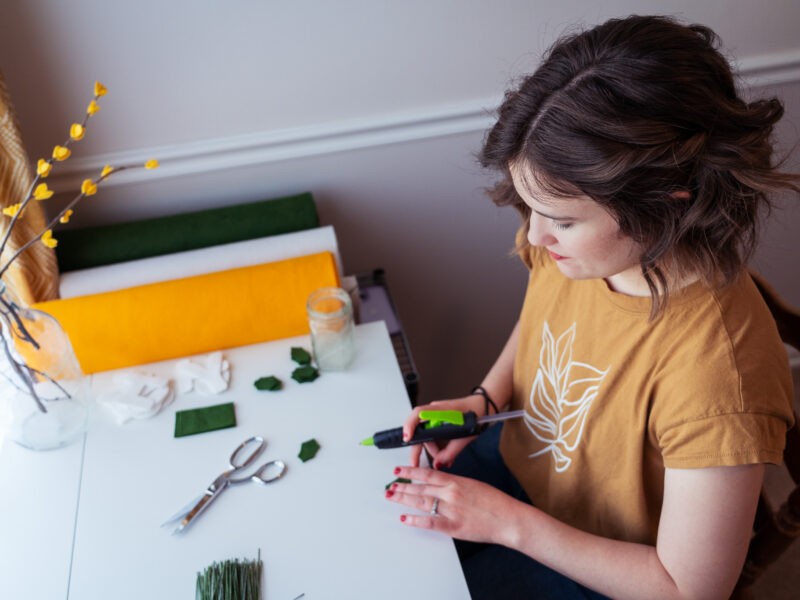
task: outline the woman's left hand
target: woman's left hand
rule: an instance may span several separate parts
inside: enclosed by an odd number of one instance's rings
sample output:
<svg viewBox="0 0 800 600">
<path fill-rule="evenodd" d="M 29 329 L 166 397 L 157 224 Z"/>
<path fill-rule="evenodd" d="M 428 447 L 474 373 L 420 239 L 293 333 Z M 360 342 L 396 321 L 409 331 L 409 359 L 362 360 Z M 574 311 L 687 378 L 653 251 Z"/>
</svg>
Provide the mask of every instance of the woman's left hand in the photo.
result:
<svg viewBox="0 0 800 600">
<path fill-rule="evenodd" d="M 515 538 L 516 508 L 526 506 L 521 502 L 485 483 L 431 469 L 418 467 L 399 467 L 394 471 L 397 477 L 409 479 L 415 482 L 410 484 L 394 483 L 386 493 L 386 498 L 427 514 L 403 514 L 400 519 L 407 525 L 439 531 L 455 538 L 469 541 L 501 544 L 511 547 Z M 436 499 L 436 512 L 432 513 Z"/>
</svg>

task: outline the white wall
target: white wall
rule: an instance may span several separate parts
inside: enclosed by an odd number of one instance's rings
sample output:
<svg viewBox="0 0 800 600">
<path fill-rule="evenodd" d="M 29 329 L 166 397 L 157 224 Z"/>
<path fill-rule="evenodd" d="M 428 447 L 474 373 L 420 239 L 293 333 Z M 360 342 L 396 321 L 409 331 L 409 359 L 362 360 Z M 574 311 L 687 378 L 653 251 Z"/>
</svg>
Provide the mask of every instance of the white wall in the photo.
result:
<svg viewBox="0 0 800 600">
<path fill-rule="evenodd" d="M 746 83 L 768 86 L 787 101 L 787 117 L 780 132 L 785 148 L 797 142 L 800 119 L 800 4 L 794 0 L 771 0 L 767 2 L 618 0 L 602 3 L 575 1 L 361 0 L 276 2 L 272 0 L 139 0 L 130 3 L 107 0 L 1 0 L 0 5 L 0 63 L 20 117 L 24 139 L 32 159 L 48 154 L 53 144 L 66 138 L 67 126 L 82 114 L 96 78 L 110 88 L 85 140 L 51 180 L 64 191 L 104 163 L 159 157 L 163 166 L 158 171 L 123 174 L 79 206 L 71 226 L 123 221 L 231 204 L 309 190 L 315 193 L 322 221 L 337 228 L 345 267 L 350 273 L 384 266 L 419 368 L 424 400 L 461 393 L 477 383 L 499 350 L 519 310 L 526 274 L 517 260 L 508 257 L 517 216 L 494 208 L 480 192 L 490 181 L 472 159 L 502 93 L 512 79 L 533 70 L 541 52 L 570 24 L 590 24 L 635 12 L 669 14 L 711 26 L 722 36 L 729 56 L 737 61 Z M 798 200 L 792 198 L 768 225 L 758 263 L 786 298 L 800 306 Z"/>
</svg>

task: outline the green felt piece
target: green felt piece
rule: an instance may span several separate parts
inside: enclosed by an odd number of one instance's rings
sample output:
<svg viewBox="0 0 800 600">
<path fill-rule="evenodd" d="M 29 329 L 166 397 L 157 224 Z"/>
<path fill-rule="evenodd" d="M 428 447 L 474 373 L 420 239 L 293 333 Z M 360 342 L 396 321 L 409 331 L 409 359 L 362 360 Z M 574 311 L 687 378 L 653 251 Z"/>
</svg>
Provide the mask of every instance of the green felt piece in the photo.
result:
<svg viewBox="0 0 800 600">
<path fill-rule="evenodd" d="M 315 368 L 309 365 L 296 368 L 292 373 L 291 378 L 300 383 L 312 382 L 319 377 L 319 371 Z"/>
<path fill-rule="evenodd" d="M 200 408 L 177 411 L 176 416 L 174 437 L 181 437 L 236 426 L 234 403 L 227 403 Z"/>
<path fill-rule="evenodd" d="M 311 440 L 306 441 L 302 443 L 300 452 L 298 455 L 302 462 L 305 462 L 315 457 L 316 454 L 320 448 L 320 446 L 316 440 L 312 438 Z"/>
<path fill-rule="evenodd" d="M 404 483 L 408 484 L 413 482 L 409 479 L 405 478 L 396 478 L 385 486 L 385 489 L 388 490 L 391 486 L 392 484 L 397 483 Z"/>
<path fill-rule="evenodd" d="M 282 381 L 274 376 L 269 376 L 267 377 L 262 377 L 256 380 L 254 383 L 255 388 L 262 391 L 277 391 L 282 389 L 283 385 Z"/>
<path fill-rule="evenodd" d="M 120 224 L 59 231 L 56 253 L 60 272 L 64 272 L 241 241 L 314 228 L 320 225 L 312 194 L 305 193 L 293 196 Z"/>
<path fill-rule="evenodd" d="M 301 365 L 309 365 L 311 361 L 311 354 L 304 349 L 300 347 L 291 347 L 291 359 Z"/>
</svg>

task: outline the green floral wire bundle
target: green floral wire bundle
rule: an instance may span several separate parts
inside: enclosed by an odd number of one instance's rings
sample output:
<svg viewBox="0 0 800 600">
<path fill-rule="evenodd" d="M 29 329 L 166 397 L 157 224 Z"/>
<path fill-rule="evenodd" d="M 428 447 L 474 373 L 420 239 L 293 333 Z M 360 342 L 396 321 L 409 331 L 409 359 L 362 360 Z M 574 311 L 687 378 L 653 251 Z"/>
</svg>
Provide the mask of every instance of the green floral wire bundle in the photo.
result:
<svg viewBox="0 0 800 600">
<path fill-rule="evenodd" d="M 197 575 L 195 600 L 261 600 L 261 583 L 263 567 L 259 549 L 257 559 L 252 561 L 235 559 L 213 564 Z"/>
<path fill-rule="evenodd" d="M 54 193 L 43 180 L 50 175 L 54 162 L 64 162 L 71 154 L 70 146 L 84 137 L 89 119 L 100 110 L 98 99 L 106 94 L 107 90 L 99 81 L 94 86 L 94 94 L 81 123 L 74 123 L 70 128 L 68 139 L 61 145 L 55 146 L 49 159 L 38 159 L 36 175 L 28 190 L 26 197 L 19 202 L 2 209 L 3 215 L 10 218 L 0 245 L 0 256 L 2 256 L 15 225 L 31 201 L 40 201 L 50 199 Z M 152 159 L 142 164 L 116 166 L 106 165 L 96 179 L 85 179 L 77 196 L 62 209 L 40 232 L 25 243 L 0 267 L 0 280 L 18 256 L 38 241 L 50 248 L 57 247 L 57 241 L 53 236 L 53 228 L 59 223 L 67 223 L 73 213 L 74 206 L 84 197 L 94 195 L 97 191 L 97 186 L 112 175 L 124 170 L 143 167 L 148 170 L 158 168 L 158 160 Z M 34 388 L 34 383 L 43 377 L 50 378 L 16 358 L 10 350 L 6 336 L 0 336 L 4 353 L 14 371 L 23 382 L 41 412 L 48 412 Z M 32 346 L 36 351 L 41 347 L 26 328 L 19 314 L 20 307 L 4 295 L 0 293 L 0 312 L 19 338 Z"/>
</svg>

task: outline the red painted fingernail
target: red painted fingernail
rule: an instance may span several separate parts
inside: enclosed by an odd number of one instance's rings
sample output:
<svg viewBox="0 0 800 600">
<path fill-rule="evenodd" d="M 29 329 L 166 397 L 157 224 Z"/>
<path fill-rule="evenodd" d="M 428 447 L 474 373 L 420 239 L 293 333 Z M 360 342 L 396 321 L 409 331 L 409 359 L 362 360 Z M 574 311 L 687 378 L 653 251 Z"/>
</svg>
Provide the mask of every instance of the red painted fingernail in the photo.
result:
<svg viewBox="0 0 800 600">
<path fill-rule="evenodd" d="M 398 485 L 397 483 L 394 483 L 391 485 L 391 489 L 394 490 L 396 489 Z"/>
<path fill-rule="evenodd" d="M 408 441 L 409 437 L 407 433 L 403 433 L 403 440 L 404 442 Z"/>
<path fill-rule="evenodd" d="M 394 495 L 394 491 L 392 490 L 387 490 L 386 493 L 386 497 L 389 498 L 393 496 Z"/>
<path fill-rule="evenodd" d="M 400 467 L 396 467 L 394 470 L 394 474 L 396 475 L 400 473 L 401 470 Z"/>
<path fill-rule="evenodd" d="M 402 523 L 406 521 L 406 515 L 401 515 L 400 519 Z"/>
<path fill-rule="evenodd" d="M 438 470 L 440 468 L 441 464 L 439 462 L 435 461 L 434 464 L 434 469 Z"/>
</svg>

